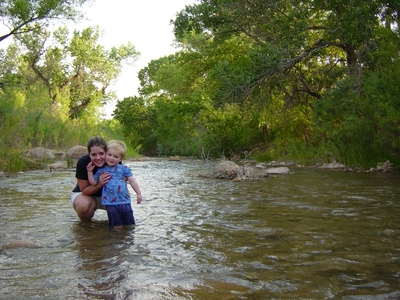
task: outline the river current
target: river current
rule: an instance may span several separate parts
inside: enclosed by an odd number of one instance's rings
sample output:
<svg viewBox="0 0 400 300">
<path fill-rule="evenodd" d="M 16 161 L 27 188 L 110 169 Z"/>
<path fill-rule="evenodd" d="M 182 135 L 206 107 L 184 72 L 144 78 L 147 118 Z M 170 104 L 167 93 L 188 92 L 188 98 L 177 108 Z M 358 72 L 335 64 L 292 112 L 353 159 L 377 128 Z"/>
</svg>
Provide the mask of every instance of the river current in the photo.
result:
<svg viewBox="0 0 400 300">
<path fill-rule="evenodd" d="M 132 203 L 137 225 L 119 232 L 108 229 L 106 212 L 98 209 L 91 223 L 80 222 L 69 202 L 69 195 L 76 182 L 74 170 L 54 172 L 42 171 L 27 172 L 0 179 L 0 217 L 2 228 L 0 235 L 0 299 L 363 299 L 400 299 L 400 173 L 349 172 L 311 168 L 291 168 L 291 174 L 238 182 L 202 178 L 196 175 L 205 167 L 205 162 L 193 160 L 173 161 L 157 160 L 128 162 L 142 190 L 143 201 L 140 205 L 136 204 L 133 190 Z"/>
</svg>

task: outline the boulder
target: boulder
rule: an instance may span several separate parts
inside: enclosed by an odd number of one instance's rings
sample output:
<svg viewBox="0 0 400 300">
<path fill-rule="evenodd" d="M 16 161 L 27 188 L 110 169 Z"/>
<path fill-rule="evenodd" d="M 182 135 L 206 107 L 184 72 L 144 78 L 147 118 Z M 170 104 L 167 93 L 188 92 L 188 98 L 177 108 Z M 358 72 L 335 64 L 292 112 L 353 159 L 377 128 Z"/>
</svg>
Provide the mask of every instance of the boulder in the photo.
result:
<svg viewBox="0 0 400 300">
<path fill-rule="evenodd" d="M 232 161 L 223 160 L 218 164 L 216 169 L 217 173 L 215 177 L 220 178 L 227 178 L 232 179 L 243 175 L 242 169 L 235 163 Z"/>
<path fill-rule="evenodd" d="M 250 180 L 255 179 L 266 177 L 270 175 L 290 174 L 291 173 L 288 167 L 277 167 L 265 169 L 265 164 L 260 163 L 253 167 L 251 166 L 240 166 L 233 162 L 228 160 L 223 160 L 216 165 L 214 169 L 207 169 L 199 173 L 201 177 L 211 178 L 228 179 L 236 181 Z"/>
<path fill-rule="evenodd" d="M 73 159 L 78 159 L 83 156 L 83 155 L 88 154 L 87 148 L 83 146 L 79 145 L 78 145 L 70 148 L 66 153 L 66 158 Z"/>
<path fill-rule="evenodd" d="M 328 169 L 346 169 L 346 166 L 342 164 L 335 161 L 331 162 L 333 163 L 326 163 L 321 166 L 321 168 Z"/>
<path fill-rule="evenodd" d="M 42 147 L 35 147 L 37 148 L 30 149 L 26 151 L 26 156 L 30 158 L 37 159 L 55 159 L 55 157 L 53 153 L 47 149 L 46 149 Z"/>
<path fill-rule="evenodd" d="M 282 174 L 290 174 L 290 169 L 287 167 L 275 167 L 273 168 L 269 168 L 265 170 L 265 174 L 267 175 Z"/>
<path fill-rule="evenodd" d="M 61 170 L 69 168 L 68 167 L 67 161 L 58 161 L 52 164 L 50 164 L 47 166 L 49 171 L 52 172 L 57 170 Z"/>
<path fill-rule="evenodd" d="M 54 155 L 56 159 L 64 160 L 66 155 L 67 154 L 63 151 L 61 151 L 53 149 L 47 149 L 48 151 Z"/>
<path fill-rule="evenodd" d="M 16 241 L 12 241 L 2 246 L 2 249 L 10 249 L 27 248 L 41 248 L 42 246 L 36 242 L 31 240 L 14 240 Z"/>
</svg>

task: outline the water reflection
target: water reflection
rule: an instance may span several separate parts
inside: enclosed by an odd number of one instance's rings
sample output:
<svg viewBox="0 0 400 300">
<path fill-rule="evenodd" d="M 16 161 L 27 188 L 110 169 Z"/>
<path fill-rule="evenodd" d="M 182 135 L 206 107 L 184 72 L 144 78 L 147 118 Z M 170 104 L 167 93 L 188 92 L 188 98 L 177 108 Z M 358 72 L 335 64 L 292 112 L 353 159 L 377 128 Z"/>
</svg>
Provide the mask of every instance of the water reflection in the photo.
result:
<svg viewBox="0 0 400 300">
<path fill-rule="evenodd" d="M 78 259 L 76 267 L 79 275 L 79 283 L 78 287 L 85 296 L 114 299 L 118 298 L 124 298 L 127 292 L 123 291 L 122 297 L 120 288 L 123 287 L 128 274 L 131 270 L 129 263 L 132 259 L 127 257 L 131 255 L 129 250 L 134 244 L 134 227 L 128 228 L 121 231 L 108 230 L 106 221 L 89 223 L 78 222 L 72 226 L 72 230 L 76 243 L 72 249 L 77 251 Z"/>
</svg>

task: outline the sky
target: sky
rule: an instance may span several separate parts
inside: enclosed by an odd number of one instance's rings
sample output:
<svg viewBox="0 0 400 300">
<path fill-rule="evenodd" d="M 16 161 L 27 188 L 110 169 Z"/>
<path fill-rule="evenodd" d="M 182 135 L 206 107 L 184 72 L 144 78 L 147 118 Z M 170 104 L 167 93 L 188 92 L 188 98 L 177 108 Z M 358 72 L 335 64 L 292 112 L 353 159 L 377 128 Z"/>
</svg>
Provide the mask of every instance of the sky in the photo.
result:
<svg viewBox="0 0 400 300">
<path fill-rule="evenodd" d="M 173 31 L 173 26 L 169 24 L 171 19 L 175 19 L 176 13 L 184 9 L 186 5 L 194 4 L 197 0 L 116 0 L 112 1 L 108 0 L 94 0 L 93 3 L 84 7 L 85 16 L 88 20 L 78 24 L 76 29 L 83 29 L 91 26 L 98 25 L 104 32 L 104 36 L 99 42 L 107 49 L 131 42 L 141 54 L 133 67 L 129 66 L 125 66 L 115 85 L 109 87 L 115 91 L 119 100 L 131 96 L 138 95 L 139 81 L 137 78 L 138 71 L 147 65 L 150 61 L 176 52 L 178 50 L 172 46 L 174 38 Z M 110 104 L 106 109 L 107 115 L 111 114 L 115 104 Z"/>
</svg>

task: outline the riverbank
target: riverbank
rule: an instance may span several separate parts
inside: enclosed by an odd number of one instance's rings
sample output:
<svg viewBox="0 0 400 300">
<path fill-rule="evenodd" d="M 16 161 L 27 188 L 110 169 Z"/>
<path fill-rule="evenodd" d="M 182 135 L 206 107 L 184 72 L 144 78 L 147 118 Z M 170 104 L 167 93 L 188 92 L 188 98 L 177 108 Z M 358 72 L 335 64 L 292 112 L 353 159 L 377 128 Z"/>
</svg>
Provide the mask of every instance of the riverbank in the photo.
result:
<svg viewBox="0 0 400 300">
<path fill-rule="evenodd" d="M 354 167 L 350 167 L 335 161 L 313 165 L 305 165 L 297 164 L 293 161 L 281 161 L 259 162 L 251 159 L 237 160 L 234 161 L 225 159 L 205 159 L 205 168 L 198 173 L 199 177 L 240 181 L 252 180 L 272 176 L 290 174 L 290 167 L 298 167 L 315 168 L 337 170 L 348 172 L 392 172 L 394 169 L 390 161 L 378 165 L 369 169 Z M 56 172 L 66 170 L 75 171 L 75 167 L 77 160 L 88 152 L 84 146 L 73 146 L 65 152 L 41 147 L 31 149 L 25 152 L 24 159 L 30 161 L 33 167 L 30 170 L 45 170 L 49 172 Z M 165 160 L 177 162 L 193 160 L 201 160 L 194 157 L 183 157 L 179 156 L 161 157 L 155 157 L 137 156 L 139 157 L 129 158 L 125 162 L 136 161 L 161 161 Z M 28 170 L 23 170 L 16 172 L 8 172 L 0 171 L 0 177 L 7 177 L 13 174 L 17 174 Z"/>
</svg>

